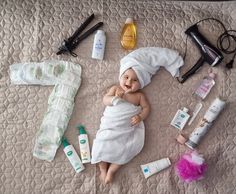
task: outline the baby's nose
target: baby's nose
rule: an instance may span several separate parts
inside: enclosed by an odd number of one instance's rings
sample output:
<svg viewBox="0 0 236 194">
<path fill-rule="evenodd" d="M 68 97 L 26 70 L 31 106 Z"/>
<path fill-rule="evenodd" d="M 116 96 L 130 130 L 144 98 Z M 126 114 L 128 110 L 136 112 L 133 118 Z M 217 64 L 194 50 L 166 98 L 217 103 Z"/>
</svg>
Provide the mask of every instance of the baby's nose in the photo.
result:
<svg viewBox="0 0 236 194">
<path fill-rule="evenodd" d="M 131 84 L 132 80 L 130 79 L 128 79 L 127 82 L 127 84 Z"/>
</svg>

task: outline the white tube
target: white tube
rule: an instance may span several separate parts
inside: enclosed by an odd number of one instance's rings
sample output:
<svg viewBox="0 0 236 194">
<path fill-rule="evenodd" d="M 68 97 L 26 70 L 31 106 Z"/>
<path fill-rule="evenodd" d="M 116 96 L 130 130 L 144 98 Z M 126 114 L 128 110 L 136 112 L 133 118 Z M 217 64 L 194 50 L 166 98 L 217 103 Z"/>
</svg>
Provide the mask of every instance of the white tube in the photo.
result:
<svg viewBox="0 0 236 194">
<path fill-rule="evenodd" d="M 141 165 L 141 168 L 143 173 L 145 177 L 146 178 L 147 178 L 154 174 L 159 172 L 164 169 L 170 166 L 171 164 L 170 160 L 168 159 L 170 158 L 165 158 L 155 161 L 152 162 L 147 164 Z"/>
</svg>

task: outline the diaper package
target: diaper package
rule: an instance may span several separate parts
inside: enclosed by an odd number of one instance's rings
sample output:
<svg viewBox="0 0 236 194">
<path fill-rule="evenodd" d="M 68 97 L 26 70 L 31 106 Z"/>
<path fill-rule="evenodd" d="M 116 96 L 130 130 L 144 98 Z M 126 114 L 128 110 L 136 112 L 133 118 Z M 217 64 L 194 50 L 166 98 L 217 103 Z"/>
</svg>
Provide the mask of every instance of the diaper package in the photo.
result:
<svg viewBox="0 0 236 194">
<path fill-rule="evenodd" d="M 33 155 L 38 158 L 43 160 L 52 161 L 54 158 L 57 150 L 61 143 L 62 136 L 67 128 L 73 110 L 74 104 L 74 99 L 77 92 L 80 86 L 81 80 L 81 66 L 79 65 L 64 61 L 59 61 L 53 60 L 51 61 L 46 61 L 39 63 L 22 63 L 14 64 L 10 66 L 10 76 L 12 84 L 23 85 L 55 85 L 53 90 L 49 97 L 48 102 L 48 107 L 47 111 L 44 116 L 42 123 L 36 135 L 35 146 L 33 151 Z"/>
</svg>

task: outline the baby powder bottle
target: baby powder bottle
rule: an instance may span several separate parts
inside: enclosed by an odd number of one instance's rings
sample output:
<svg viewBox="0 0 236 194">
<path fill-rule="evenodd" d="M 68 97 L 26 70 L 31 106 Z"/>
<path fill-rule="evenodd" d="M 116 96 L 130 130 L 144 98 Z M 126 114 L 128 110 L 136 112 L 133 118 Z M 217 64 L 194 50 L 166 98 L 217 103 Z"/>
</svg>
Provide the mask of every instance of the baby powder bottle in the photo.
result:
<svg viewBox="0 0 236 194">
<path fill-rule="evenodd" d="M 125 24 L 122 30 L 121 37 L 121 44 L 124 49 L 129 50 L 134 48 L 136 44 L 137 39 L 136 41 L 137 32 L 136 25 L 134 23 L 132 18 L 127 18 L 125 22 Z"/>
<path fill-rule="evenodd" d="M 102 30 L 97 30 L 97 33 L 95 34 L 94 41 L 93 45 L 92 58 L 95 59 L 103 60 L 104 56 L 105 49 L 106 39 L 105 32 Z"/>
<path fill-rule="evenodd" d="M 215 84 L 215 79 L 214 81 L 216 74 L 212 72 L 209 72 L 208 76 L 204 77 L 200 84 L 198 86 L 194 93 L 195 96 L 203 100 L 203 99 L 207 98 L 206 97 L 209 93 L 212 88 Z"/>
<path fill-rule="evenodd" d="M 91 161 L 90 146 L 89 148 L 88 136 L 84 128 L 84 126 L 80 125 L 81 126 L 77 126 L 78 131 L 79 129 L 79 134 L 78 138 L 79 142 L 80 150 L 82 163 L 89 163 Z"/>
<path fill-rule="evenodd" d="M 78 173 L 85 169 L 80 159 L 73 146 L 69 144 L 66 138 L 63 138 L 62 141 L 63 147 L 64 145 L 64 150 L 63 150 L 65 153 L 70 162 L 77 173 Z"/>
</svg>

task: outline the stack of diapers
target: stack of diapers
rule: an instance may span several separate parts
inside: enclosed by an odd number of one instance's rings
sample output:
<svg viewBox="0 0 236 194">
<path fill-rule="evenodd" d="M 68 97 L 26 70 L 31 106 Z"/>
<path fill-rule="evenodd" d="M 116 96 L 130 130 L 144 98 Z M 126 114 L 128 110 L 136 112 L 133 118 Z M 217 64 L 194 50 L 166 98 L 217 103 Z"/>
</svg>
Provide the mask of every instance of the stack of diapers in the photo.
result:
<svg viewBox="0 0 236 194">
<path fill-rule="evenodd" d="M 74 105 L 74 99 L 77 92 L 80 86 L 81 82 L 81 69 L 80 65 L 64 61 L 59 61 L 54 60 L 50 61 L 46 61 L 39 63 L 29 62 L 31 63 L 22 63 L 14 64 L 10 66 L 10 76 L 12 84 L 23 85 L 55 85 L 53 90 L 49 97 L 48 103 L 48 107 L 47 111 L 44 116 L 43 121 L 41 125 L 39 130 L 36 135 L 35 145 L 33 155 L 38 158 L 43 160 L 52 161 L 54 158 L 57 150 L 61 143 L 62 136 L 67 128 L 73 109 Z"/>
</svg>

